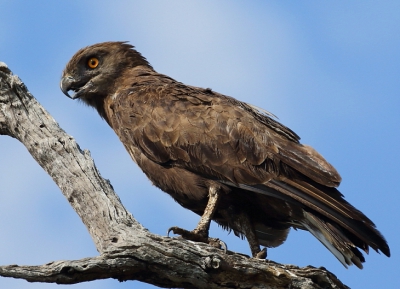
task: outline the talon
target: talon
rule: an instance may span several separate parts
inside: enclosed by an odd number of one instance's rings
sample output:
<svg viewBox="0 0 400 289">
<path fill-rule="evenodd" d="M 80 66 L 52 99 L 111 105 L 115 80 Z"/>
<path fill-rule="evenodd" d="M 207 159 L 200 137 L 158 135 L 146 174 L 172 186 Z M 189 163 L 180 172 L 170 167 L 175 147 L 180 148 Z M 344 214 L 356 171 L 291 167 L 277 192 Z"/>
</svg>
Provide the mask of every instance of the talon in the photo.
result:
<svg viewBox="0 0 400 289">
<path fill-rule="evenodd" d="M 210 238 L 206 236 L 204 236 L 204 233 L 197 230 L 189 231 L 186 230 L 175 226 L 171 227 L 167 230 L 167 235 L 169 238 L 169 234 L 173 231 L 173 234 L 179 235 L 183 238 L 187 240 L 206 243 L 216 248 L 221 249 L 226 253 L 227 251 L 227 247 L 226 243 L 222 241 L 217 238 Z"/>
<path fill-rule="evenodd" d="M 267 250 L 265 246 L 262 250 L 261 250 L 254 256 L 252 257 L 259 259 L 265 259 L 267 256 Z"/>
<path fill-rule="evenodd" d="M 220 240 L 220 244 L 222 248 L 222 249 L 226 255 L 228 248 L 228 247 L 226 243 Z"/>
<path fill-rule="evenodd" d="M 217 239 L 213 238 L 208 238 L 208 244 L 209 244 L 214 247 L 215 247 L 224 251 L 225 254 L 227 251 L 227 247 L 226 243 L 221 240 L 216 238 Z"/>
<path fill-rule="evenodd" d="M 168 238 L 171 231 L 173 232 L 174 235 L 175 233 L 175 231 L 173 230 L 178 229 L 180 228 L 174 226 L 172 227 L 170 227 L 167 231 L 167 236 Z"/>
<path fill-rule="evenodd" d="M 170 228 L 169 228 L 167 232 L 168 237 L 169 237 L 169 233 L 172 232 L 177 235 L 179 235 L 183 238 L 189 240 L 194 241 L 207 243 L 208 238 L 203 236 L 200 232 L 196 232 L 196 230 L 192 231 L 189 231 L 175 226 Z"/>
<path fill-rule="evenodd" d="M 223 250 L 226 255 L 227 252 L 227 247 L 226 243 L 217 238 L 207 238 L 207 243 L 212 246 L 219 249 Z"/>
</svg>

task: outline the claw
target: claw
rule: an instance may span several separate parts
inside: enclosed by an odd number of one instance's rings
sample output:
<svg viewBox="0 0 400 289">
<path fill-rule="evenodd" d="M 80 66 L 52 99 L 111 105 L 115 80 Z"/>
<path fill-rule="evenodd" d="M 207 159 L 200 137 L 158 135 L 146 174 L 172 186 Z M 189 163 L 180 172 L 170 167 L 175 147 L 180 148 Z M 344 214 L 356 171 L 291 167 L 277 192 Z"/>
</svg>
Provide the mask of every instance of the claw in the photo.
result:
<svg viewBox="0 0 400 289">
<path fill-rule="evenodd" d="M 206 243 L 216 248 L 221 249 L 226 253 L 227 251 L 227 247 L 226 243 L 217 238 L 213 238 L 205 237 L 200 233 L 195 230 L 193 231 L 188 231 L 184 229 L 174 226 L 175 227 L 170 227 L 167 231 L 167 237 L 172 231 L 174 235 L 175 234 L 179 235 L 183 238 L 187 240 Z"/>
<path fill-rule="evenodd" d="M 168 238 L 171 231 L 175 234 L 174 229 L 178 227 L 170 227 L 167 231 L 167 236 Z"/>
<path fill-rule="evenodd" d="M 224 253 L 227 253 L 228 247 L 226 243 L 221 240 L 220 239 L 220 244 L 222 248 L 223 251 L 224 249 Z"/>
<path fill-rule="evenodd" d="M 189 240 L 194 241 L 207 243 L 208 238 L 203 236 L 203 235 L 195 231 L 189 231 L 175 226 L 170 228 L 169 228 L 167 232 L 168 237 L 169 237 L 169 233 L 172 232 L 175 234 L 179 235 L 183 238 Z"/>
<path fill-rule="evenodd" d="M 265 246 L 264 248 L 257 253 L 254 257 L 254 258 L 259 259 L 265 259 L 267 256 L 267 250 Z"/>
<path fill-rule="evenodd" d="M 223 250 L 226 255 L 228 248 L 226 243 L 219 239 L 215 239 L 209 238 L 209 244 L 213 246 Z M 210 242 L 215 242 L 215 244 L 213 243 Z M 216 246 L 217 245 L 219 246 Z"/>
</svg>

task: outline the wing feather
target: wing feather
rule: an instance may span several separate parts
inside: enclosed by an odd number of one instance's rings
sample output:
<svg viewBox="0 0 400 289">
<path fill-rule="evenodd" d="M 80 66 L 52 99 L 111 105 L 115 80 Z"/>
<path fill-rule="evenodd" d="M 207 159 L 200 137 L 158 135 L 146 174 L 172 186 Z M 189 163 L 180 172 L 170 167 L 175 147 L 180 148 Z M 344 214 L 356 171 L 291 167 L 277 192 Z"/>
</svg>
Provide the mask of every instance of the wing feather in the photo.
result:
<svg viewBox="0 0 400 289">
<path fill-rule="evenodd" d="M 346 266 L 353 263 L 360 267 L 364 259 L 357 247 L 367 252 L 370 247 L 389 256 L 390 252 L 388 245 L 371 220 L 347 202 L 336 188 L 340 184 L 341 178 L 337 171 L 317 152 L 309 146 L 300 144 L 298 135 L 277 121 L 275 116 L 260 108 L 214 92 L 210 89 L 205 89 L 184 85 L 167 76 L 155 72 L 147 61 L 131 46 L 121 42 L 106 42 L 82 49 L 71 59 L 63 73 L 62 90 L 68 95 L 67 90 L 81 84 L 80 63 L 90 55 L 101 53 L 103 62 L 90 79 L 91 90 L 80 89 L 79 96 L 81 100 L 97 109 L 99 113 L 115 131 L 128 151 L 152 182 L 170 195 L 183 206 L 199 214 L 203 213 L 206 203 L 209 186 L 216 186 L 224 193 L 213 218 L 223 226 L 232 230 L 239 236 L 249 236 L 249 228 L 258 236 L 260 244 L 272 247 L 277 246 L 284 242 L 291 227 L 309 230 L 318 239 Z"/>
<path fill-rule="evenodd" d="M 342 196 L 334 187 L 338 186 L 341 180 L 340 175 L 323 157 L 312 148 L 299 143 L 299 137 L 289 129 L 273 119 L 270 114 L 247 104 L 225 96 L 193 87 L 185 86 L 168 78 L 161 78 L 166 84 L 147 85 L 145 90 L 136 91 L 132 88 L 119 94 L 114 100 L 113 107 L 129 107 L 129 109 L 114 109 L 108 113 L 113 116 L 111 123 L 124 144 L 132 140 L 147 158 L 160 165 L 179 168 L 225 184 L 248 191 L 265 194 L 285 202 L 292 210 L 294 220 L 285 220 L 295 227 L 309 230 L 344 264 L 355 264 L 360 267 L 364 259 L 356 246 L 367 252 L 369 246 L 390 256 L 389 249 L 383 237 L 376 229 L 371 220 L 344 200 Z M 265 244 L 276 245 L 282 243 L 286 238 L 288 231 L 287 227 L 266 229 L 264 233 L 258 224 L 258 236 L 263 236 Z M 266 237 L 274 231 L 279 233 L 279 238 Z M 304 214 L 299 213 L 299 208 L 303 209 Z"/>
</svg>

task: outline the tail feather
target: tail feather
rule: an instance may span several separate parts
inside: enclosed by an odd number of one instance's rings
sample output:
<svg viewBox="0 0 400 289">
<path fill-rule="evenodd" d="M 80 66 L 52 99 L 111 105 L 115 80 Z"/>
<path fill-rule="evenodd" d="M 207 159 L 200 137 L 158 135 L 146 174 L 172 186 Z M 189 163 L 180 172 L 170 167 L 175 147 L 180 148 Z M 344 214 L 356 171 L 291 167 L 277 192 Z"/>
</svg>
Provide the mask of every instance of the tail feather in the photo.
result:
<svg viewBox="0 0 400 289">
<path fill-rule="evenodd" d="M 300 181 L 296 183 L 296 187 L 292 186 L 293 181 L 290 181 L 290 184 L 277 181 L 272 181 L 265 186 L 271 186 L 278 190 L 284 194 L 289 195 L 307 207 L 309 212 L 310 208 L 315 211 L 320 215 L 330 220 L 346 230 L 346 236 L 353 244 L 368 253 L 368 246 L 372 247 L 376 252 L 382 251 L 386 256 L 390 257 L 390 250 L 385 239 L 376 228 L 373 222 L 362 213 L 342 198 L 332 198 L 332 194 L 328 194 L 330 190 L 338 191 L 333 188 L 326 188 L 327 192 L 323 191 L 310 181 L 307 183 Z M 308 186 L 301 186 L 306 183 Z"/>
<path fill-rule="evenodd" d="M 289 212 L 284 212 L 285 218 L 277 220 L 279 223 L 298 228 L 307 230 L 312 234 L 346 267 L 349 265 L 355 264 L 358 268 L 363 268 L 362 264 L 365 260 L 364 255 L 357 249 L 359 248 L 368 254 L 370 246 L 377 252 L 382 251 L 386 256 L 390 257 L 390 250 L 385 239 L 376 228 L 373 222 L 362 213 L 347 202 L 336 188 L 323 186 L 305 177 L 296 179 L 271 180 L 263 185 L 247 185 L 221 181 L 228 185 L 284 201 L 289 209 Z M 257 236 L 261 244 L 270 247 L 274 247 L 279 245 L 284 242 L 289 231 L 279 232 L 280 237 L 273 238 L 274 231 L 269 231 L 259 227 L 257 233 L 257 226 L 255 226 Z M 270 241 L 275 239 L 275 243 Z"/>
<path fill-rule="evenodd" d="M 301 223 L 304 227 L 322 243 L 344 266 L 355 264 L 358 268 L 362 269 L 363 268 L 362 264 L 365 260 L 362 254 L 342 232 L 330 224 L 325 222 L 309 212 L 304 211 L 304 215 L 305 219 Z"/>
</svg>

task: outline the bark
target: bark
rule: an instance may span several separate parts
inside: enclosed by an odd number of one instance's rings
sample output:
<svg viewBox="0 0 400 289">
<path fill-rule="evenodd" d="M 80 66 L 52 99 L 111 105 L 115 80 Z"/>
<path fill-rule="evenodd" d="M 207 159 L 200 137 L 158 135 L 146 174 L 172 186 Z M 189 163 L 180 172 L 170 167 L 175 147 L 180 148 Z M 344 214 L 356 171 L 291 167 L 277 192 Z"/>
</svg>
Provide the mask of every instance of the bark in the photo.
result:
<svg viewBox="0 0 400 289">
<path fill-rule="evenodd" d="M 331 273 L 323 268 L 299 267 L 250 258 L 244 255 L 215 248 L 206 244 L 187 241 L 182 239 L 159 236 L 148 232 L 124 207 L 109 182 L 101 177 L 88 151 L 82 151 L 74 139 L 63 131 L 49 113 L 38 103 L 18 77 L 11 72 L 5 64 L 0 62 L 0 134 L 13 137 L 23 143 L 33 157 L 52 178 L 86 226 L 100 255 L 95 257 L 71 261 L 58 261 L 39 266 L 0 266 L 0 276 L 25 279 L 30 282 L 43 282 L 63 284 L 71 284 L 99 279 L 112 278 L 122 281 L 137 280 L 163 287 L 206 288 L 348 288 Z"/>
</svg>

